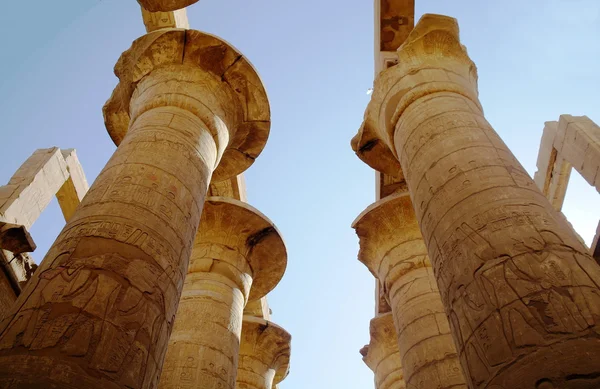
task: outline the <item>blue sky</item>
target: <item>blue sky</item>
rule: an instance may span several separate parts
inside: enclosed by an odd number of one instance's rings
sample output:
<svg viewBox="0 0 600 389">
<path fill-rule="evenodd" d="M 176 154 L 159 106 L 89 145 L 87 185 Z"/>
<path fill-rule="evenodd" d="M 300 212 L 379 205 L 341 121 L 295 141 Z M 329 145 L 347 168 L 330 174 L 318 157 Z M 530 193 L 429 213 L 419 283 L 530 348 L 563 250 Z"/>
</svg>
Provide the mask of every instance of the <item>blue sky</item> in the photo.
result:
<svg viewBox="0 0 600 389">
<path fill-rule="evenodd" d="M 270 297 L 274 320 L 293 334 L 292 371 L 281 389 L 330 388 L 369 388 L 373 380 L 370 370 L 362 363 L 358 350 L 369 341 L 368 326 L 374 310 L 373 278 L 364 266 L 357 261 L 358 243 L 350 222 L 374 200 L 374 173 L 352 153 L 349 143 L 361 122 L 373 76 L 373 8 L 370 0 L 202 0 L 187 11 L 192 27 L 223 37 L 241 50 L 257 68 L 267 88 L 272 108 L 272 132 L 265 151 L 246 173 L 249 202 L 273 220 L 285 236 L 290 257 L 286 275 Z M 4 48 L 0 54 L 0 107 L 3 162 L 0 166 L 0 183 L 4 183 L 35 149 L 48 147 L 75 148 L 91 183 L 115 149 L 104 128 L 101 109 L 117 82 L 111 70 L 122 51 L 144 32 L 139 8 L 135 0 L 39 0 L 35 2 L 12 1 L 3 6 L 4 20 L 0 26 Z M 531 175 L 534 171 L 544 121 L 557 120 L 560 114 L 586 115 L 600 124 L 600 43 L 600 2 L 596 0 L 531 0 L 525 1 L 417 0 L 417 16 L 429 11 L 459 18 L 462 40 L 479 69 L 480 96 L 487 117 Z M 592 239 L 600 214 L 598 194 L 574 173 L 564 211 L 587 241 Z M 39 261 L 64 224 L 57 203 L 53 203 L 31 230 L 38 247 L 34 257 Z"/>
</svg>

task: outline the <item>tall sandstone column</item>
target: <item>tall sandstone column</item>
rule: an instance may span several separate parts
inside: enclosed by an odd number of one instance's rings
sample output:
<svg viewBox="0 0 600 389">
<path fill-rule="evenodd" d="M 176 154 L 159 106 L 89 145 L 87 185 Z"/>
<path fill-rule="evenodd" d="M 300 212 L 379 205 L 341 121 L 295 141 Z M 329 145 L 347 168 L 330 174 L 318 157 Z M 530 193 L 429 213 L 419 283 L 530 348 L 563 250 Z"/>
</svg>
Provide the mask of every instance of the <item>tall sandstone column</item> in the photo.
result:
<svg viewBox="0 0 600 389">
<path fill-rule="evenodd" d="M 256 299 L 264 296 L 275 287 L 284 274 L 287 261 L 286 249 L 283 240 L 272 222 L 259 212 L 244 202 L 224 197 L 209 197 L 205 204 L 198 235 L 194 243 L 190 264 L 166 357 L 159 385 L 160 389 L 199 388 L 235 389 L 242 327 L 243 310 L 249 298 Z"/>
<path fill-rule="evenodd" d="M 432 270 L 426 247 L 417 223 L 408 193 L 403 192 L 390 195 L 371 205 L 357 219 L 353 225 L 360 239 L 359 260 L 364 263 L 381 283 L 386 297 L 392 310 L 397 336 L 397 342 L 407 387 L 413 389 L 446 388 L 467 388 L 451 333 L 448 322 Z"/>
<path fill-rule="evenodd" d="M 253 161 L 264 145 L 269 129 L 269 110 L 265 92 L 257 75 L 245 59 L 227 43 L 198 31 L 162 30 L 138 38 L 114 68 L 120 82 L 104 110 L 108 131 L 119 147 L 53 245 L 12 311 L 0 324 L 0 388 L 152 388 L 156 387 L 201 215 L 205 196 L 211 177 L 228 177 L 240 173 Z"/>
<path fill-rule="evenodd" d="M 425 14 L 398 52 L 399 64 L 383 72 L 378 78 L 362 130 L 353 141 L 354 151 L 367 162 L 377 157 L 370 152 L 377 145 L 386 145 L 387 157 L 393 156 L 399 160 L 429 254 L 463 367 L 472 388 L 508 389 L 513 388 L 600 388 L 600 269 L 555 211 L 484 117 L 478 98 L 476 68 L 459 40 L 458 27 L 454 18 Z"/>
<path fill-rule="evenodd" d="M 375 389 L 405 389 L 406 385 L 404 380 L 401 357 L 398 347 L 398 342 L 392 312 L 381 314 L 371 320 L 370 325 L 370 343 L 361 350 L 365 364 L 373 371 L 375 378 Z"/>
<path fill-rule="evenodd" d="M 267 320 L 251 316 L 244 316 L 242 331 L 242 336 L 240 348 L 238 374 L 235 389 L 271 389 L 285 379 L 289 371 L 291 344 L 291 335 L 281 327 Z"/>
</svg>

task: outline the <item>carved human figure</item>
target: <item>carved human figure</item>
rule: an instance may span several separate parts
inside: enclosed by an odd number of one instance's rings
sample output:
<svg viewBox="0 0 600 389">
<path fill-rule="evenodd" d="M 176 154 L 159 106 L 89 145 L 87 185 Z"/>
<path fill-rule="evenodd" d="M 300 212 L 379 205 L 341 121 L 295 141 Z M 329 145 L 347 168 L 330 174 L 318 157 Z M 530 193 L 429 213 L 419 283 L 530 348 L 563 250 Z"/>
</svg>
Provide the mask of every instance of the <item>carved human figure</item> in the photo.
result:
<svg viewBox="0 0 600 389">
<path fill-rule="evenodd" d="M 291 335 L 281 327 L 267 320 L 251 316 L 244 316 L 242 331 L 242 336 L 240 348 L 238 374 L 235 389 L 271 389 L 284 380 L 289 372 L 289 368 L 291 344 Z"/>
<path fill-rule="evenodd" d="M 400 192 L 388 196 L 368 207 L 357 219 L 353 225 L 360 239 L 359 260 L 364 263 L 380 282 L 383 288 L 383 292 L 391 308 L 395 325 L 397 345 L 402 363 L 407 388 L 420 389 L 449 387 L 456 388 L 467 388 L 461 369 L 460 363 L 436 282 L 424 242 L 419 229 L 408 193 Z"/>
<path fill-rule="evenodd" d="M 485 118 L 478 97 L 476 68 L 459 40 L 458 26 L 454 18 L 425 14 L 398 52 L 399 64 L 380 73 L 361 131 L 353 141 L 353 148 L 362 159 L 371 164 L 379 157 L 370 151 L 377 147 L 382 158 L 396 158 L 401 166 L 428 251 L 464 370 L 472 388 L 600 388 L 600 269 L 556 212 Z"/>
<path fill-rule="evenodd" d="M 0 323 L 0 388 L 154 388 L 157 384 L 208 186 L 211 178 L 232 177 L 247 168 L 265 144 L 269 128 L 269 106 L 260 80 L 248 62 L 228 44 L 212 36 L 192 30 L 163 30 L 138 38 L 114 67 L 120 82 L 104 110 L 106 125 L 118 148 L 60 234 L 9 315 Z"/>
<path fill-rule="evenodd" d="M 381 314 L 371 320 L 370 325 L 370 343 L 361 350 L 365 364 L 373 371 L 375 378 L 375 389 L 405 389 L 406 385 L 403 377 L 403 373 L 401 357 L 398 347 L 398 342 L 392 312 Z"/>
<path fill-rule="evenodd" d="M 159 389 L 201 388 L 235 389 L 244 305 L 250 299 L 260 299 L 276 286 L 282 277 L 287 263 L 286 249 L 280 234 L 270 220 L 246 203 L 226 197 L 208 197 L 205 204 L 198 234 L 195 241 L 179 307 L 166 355 L 164 367 L 159 384 Z"/>
</svg>

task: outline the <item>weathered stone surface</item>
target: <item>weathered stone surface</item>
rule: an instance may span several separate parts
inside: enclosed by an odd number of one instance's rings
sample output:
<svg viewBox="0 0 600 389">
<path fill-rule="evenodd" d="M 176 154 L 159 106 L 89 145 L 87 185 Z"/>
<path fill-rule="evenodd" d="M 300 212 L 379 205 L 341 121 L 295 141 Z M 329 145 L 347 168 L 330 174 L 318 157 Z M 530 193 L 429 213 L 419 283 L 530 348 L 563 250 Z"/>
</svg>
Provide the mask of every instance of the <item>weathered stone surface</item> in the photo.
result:
<svg viewBox="0 0 600 389">
<path fill-rule="evenodd" d="M 197 2 L 199 0 L 138 0 L 138 3 L 145 9 L 151 12 L 166 12 L 178 10 L 184 8 Z"/>
<path fill-rule="evenodd" d="M 31 276 L 37 266 L 27 253 L 34 251 L 36 247 L 28 231 L 55 195 L 63 212 L 64 218 L 68 221 L 88 189 L 87 181 L 74 149 L 62 150 L 54 148 L 36 150 L 17 170 L 7 185 L 0 187 L 0 226 L 0 261 L 3 292 L 0 296 L 0 316 L 4 316 Z"/>
<path fill-rule="evenodd" d="M 212 133 L 223 137 L 219 142 L 220 151 L 223 155 L 213 174 L 213 181 L 221 181 L 239 174 L 249 167 L 265 146 L 270 128 L 270 110 L 266 92 L 258 75 L 250 63 L 231 45 L 214 36 L 194 30 L 170 29 L 162 29 L 143 36 L 134 42 L 132 48 L 125 52 L 115 67 L 115 72 L 120 81 L 111 98 L 104 107 L 105 122 L 109 133 L 115 144 L 119 145 L 128 130 L 131 119 L 130 105 L 132 96 L 139 82 L 148 74 L 162 70 L 164 75 L 168 80 L 169 72 L 163 70 L 168 68 L 173 72 L 179 72 L 184 69 L 193 69 L 211 82 L 203 82 L 207 88 L 209 84 L 215 89 L 209 90 L 204 88 L 190 87 L 180 84 L 181 90 L 163 96 L 152 101 L 153 107 L 168 105 L 180 99 L 203 97 L 207 106 L 215 107 L 215 111 L 208 110 L 204 107 L 195 107 L 194 114 L 203 120 L 203 125 Z M 144 110 L 150 107 L 139 107 Z M 227 131 L 219 131 L 222 127 Z"/>
<path fill-rule="evenodd" d="M 600 268 L 553 208 L 484 117 L 478 98 L 476 68 L 458 39 L 458 26 L 453 18 L 425 14 L 398 52 L 399 64 L 381 73 L 376 83 L 372 101 L 368 107 L 366 122 L 377 131 L 378 141 L 387 145 L 400 162 L 431 261 L 463 367 L 472 388 L 600 388 Z"/>
<path fill-rule="evenodd" d="M 203 206 L 212 174 L 226 150 L 243 150 L 254 157 L 264 144 L 268 131 L 268 104 L 258 76 L 238 53 L 216 38 L 195 31 L 161 30 L 138 39 L 117 63 L 116 72 L 122 80 L 105 109 L 107 126 L 120 145 L 49 251 L 40 267 L 0 326 L 0 386 L 14 388 L 48 387 L 73 388 L 154 388 L 157 384 Z M 227 172 L 232 165 L 247 167 L 251 158 L 238 151 L 230 151 Z M 257 269 L 257 284 L 268 292 L 271 279 Z M 264 241 L 273 239 L 266 233 Z"/>
<path fill-rule="evenodd" d="M 244 316 L 239 355 L 239 365 L 235 389 L 270 389 L 285 379 L 289 372 L 289 368 L 291 344 L 291 335 L 281 327 L 269 321 L 258 317 Z"/>
<path fill-rule="evenodd" d="M 397 55 L 395 55 L 396 50 L 400 47 L 414 27 L 415 0 L 375 0 L 375 74 L 397 63 Z"/>
<path fill-rule="evenodd" d="M 391 195 L 371 205 L 356 220 L 353 225 L 360 239 L 359 260 L 364 263 L 383 286 L 383 292 L 391 307 L 397 332 L 397 342 L 404 372 L 404 380 L 408 387 L 423 389 L 439 387 L 467 387 L 461 371 L 460 364 L 433 272 L 408 193 L 404 192 Z"/>
<path fill-rule="evenodd" d="M 16 254 L 20 254 L 26 252 L 32 252 L 35 250 L 36 246 L 32 238 L 24 226 L 7 223 L 0 221 L 0 249 L 8 250 Z"/>
<path fill-rule="evenodd" d="M 86 179 L 76 154 L 72 149 L 64 150 L 55 147 L 47 149 L 38 149 L 24 162 L 11 178 L 7 185 L 0 187 L 0 221 L 21 225 L 23 225 L 28 231 L 56 194 L 64 216 L 67 221 L 72 215 L 74 211 L 87 191 L 88 187 Z"/>
<path fill-rule="evenodd" d="M 272 222 L 259 212 L 244 202 L 222 197 L 209 197 L 205 204 L 199 231 L 195 241 L 188 271 L 159 386 L 161 389 L 189 387 L 233 389 L 235 385 L 243 310 L 248 298 L 259 299 L 275 287 L 283 275 L 287 261 L 286 250 L 282 239 Z"/>
<path fill-rule="evenodd" d="M 271 312 L 267 300 L 267 295 L 259 299 L 248 301 L 244 309 L 244 315 L 248 316 L 252 316 L 260 318 L 267 320 L 270 320 Z"/>
<path fill-rule="evenodd" d="M 68 179 L 63 184 L 56 194 L 58 202 L 63 214 L 65 221 L 69 221 L 74 214 L 81 201 L 89 189 L 89 186 L 82 167 L 79 161 L 75 149 L 64 149 L 60 151 L 66 163 L 66 168 L 69 175 Z"/>
<path fill-rule="evenodd" d="M 398 341 L 392 313 L 387 313 L 378 316 L 371 320 L 370 327 L 370 343 L 360 351 L 363 356 L 363 360 L 374 373 L 375 377 L 375 389 L 405 389 L 406 387 L 403 376 L 402 363 L 400 353 L 398 347 Z"/>
<path fill-rule="evenodd" d="M 185 8 L 168 12 L 150 12 L 142 7 L 142 18 L 147 32 L 152 32 L 160 29 L 171 28 L 178 28 L 189 29 L 190 27 L 187 16 L 187 12 Z"/>
<path fill-rule="evenodd" d="M 534 177 L 535 183 L 557 211 L 561 211 L 567 189 L 572 168 L 579 172 L 586 181 L 600 192 L 600 127 L 585 116 L 561 115 L 558 122 L 546 122 L 544 129 L 537 161 L 537 170 Z M 597 244 L 600 236 L 598 232 L 593 241 L 591 249 L 592 256 L 600 263 L 600 255 Z M 564 217 L 560 212 L 559 217 Z M 583 240 L 578 236 L 583 245 Z"/>
</svg>

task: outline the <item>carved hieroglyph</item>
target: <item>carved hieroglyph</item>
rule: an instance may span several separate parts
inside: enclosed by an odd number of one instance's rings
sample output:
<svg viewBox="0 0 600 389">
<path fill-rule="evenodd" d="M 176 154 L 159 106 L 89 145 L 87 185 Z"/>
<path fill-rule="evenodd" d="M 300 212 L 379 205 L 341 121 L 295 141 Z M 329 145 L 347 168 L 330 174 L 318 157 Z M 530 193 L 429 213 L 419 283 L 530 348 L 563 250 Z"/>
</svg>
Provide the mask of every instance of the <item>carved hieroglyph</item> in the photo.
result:
<svg viewBox="0 0 600 389">
<path fill-rule="evenodd" d="M 138 3 L 145 9 L 151 12 L 166 12 L 173 11 L 181 9 L 198 2 L 198 0 L 138 0 Z"/>
<path fill-rule="evenodd" d="M 271 389 L 277 384 L 284 380 L 289 371 L 291 340 L 291 335 L 281 327 L 265 319 L 249 316 L 244 316 L 240 349 L 238 373 L 235 389 Z"/>
<path fill-rule="evenodd" d="M 452 18 L 435 15 L 424 15 L 398 53 L 400 64 L 380 73 L 362 130 L 353 141 L 354 150 L 368 163 L 377 156 L 364 153 L 366 143 L 379 144 L 389 158 L 399 158 L 422 233 L 425 240 L 463 367 L 472 388 L 600 388 L 600 269 L 584 247 L 575 237 L 484 117 L 478 98 L 476 68 L 459 40 L 457 22 Z"/>
<path fill-rule="evenodd" d="M 403 376 L 402 364 L 393 317 L 391 312 L 377 316 L 371 320 L 370 327 L 370 343 L 361 350 L 365 364 L 373 371 L 375 378 L 375 389 L 405 389 L 406 385 Z"/>
<path fill-rule="evenodd" d="M 284 273 L 287 261 L 285 245 L 279 233 L 271 221 L 255 209 L 241 201 L 220 197 L 209 197 L 205 204 L 199 232 L 194 244 L 188 272 L 168 349 L 164 367 L 159 385 L 161 389 L 174 388 L 214 388 L 233 389 L 235 385 L 244 305 L 249 298 L 258 299 L 264 296 L 277 285 Z"/>
<path fill-rule="evenodd" d="M 404 374 L 404 380 L 409 388 L 422 389 L 441 387 L 466 388 L 465 382 L 456 350 L 424 242 L 407 192 L 393 194 L 371 205 L 357 219 L 353 225 L 360 239 L 359 260 L 364 263 L 381 283 L 393 314 Z"/>
<path fill-rule="evenodd" d="M 263 147 L 269 131 L 269 105 L 258 75 L 242 55 L 225 42 L 204 33 L 188 30 L 161 30 L 139 38 L 120 59 L 115 69 L 120 82 L 104 110 L 106 124 L 110 134 L 119 146 L 50 250 L 36 273 L 17 301 L 13 312 L 0 324 L 0 388 L 50 387 L 71 388 L 154 388 L 158 380 L 204 202 L 211 175 L 234 176 L 249 166 Z"/>
</svg>

